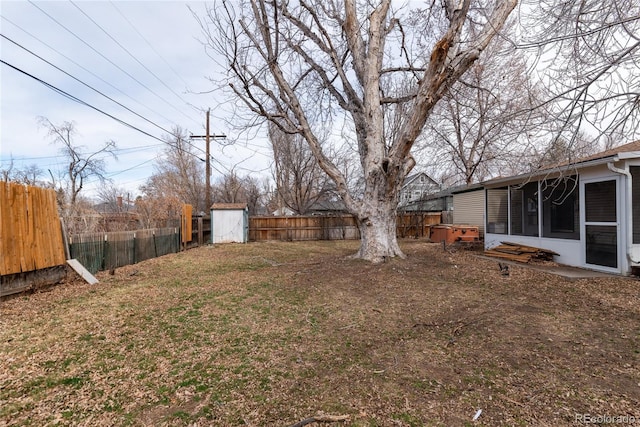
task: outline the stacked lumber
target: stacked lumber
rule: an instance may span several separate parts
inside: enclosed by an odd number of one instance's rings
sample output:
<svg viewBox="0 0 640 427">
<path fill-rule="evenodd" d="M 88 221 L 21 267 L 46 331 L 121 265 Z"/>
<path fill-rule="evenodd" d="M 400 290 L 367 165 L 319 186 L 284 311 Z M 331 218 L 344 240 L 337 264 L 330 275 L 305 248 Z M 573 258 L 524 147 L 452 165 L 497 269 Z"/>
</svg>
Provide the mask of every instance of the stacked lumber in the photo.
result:
<svg viewBox="0 0 640 427">
<path fill-rule="evenodd" d="M 527 263 L 533 259 L 538 260 L 543 260 L 552 261 L 554 255 L 559 255 L 559 254 L 551 250 L 509 242 L 501 242 L 501 245 L 485 251 L 484 254 L 490 256 L 515 261 Z"/>
</svg>

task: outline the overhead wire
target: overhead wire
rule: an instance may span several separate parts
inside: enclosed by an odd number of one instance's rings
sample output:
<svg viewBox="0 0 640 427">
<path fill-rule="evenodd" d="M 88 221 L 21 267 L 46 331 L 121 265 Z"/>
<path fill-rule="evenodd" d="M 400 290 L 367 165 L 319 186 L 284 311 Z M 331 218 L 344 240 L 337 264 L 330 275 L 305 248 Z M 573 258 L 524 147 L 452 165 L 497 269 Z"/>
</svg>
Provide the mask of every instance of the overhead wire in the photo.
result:
<svg viewBox="0 0 640 427">
<path fill-rule="evenodd" d="M 128 168 L 118 171 L 108 173 L 103 176 L 106 178 L 111 178 L 114 176 L 133 170 L 138 168 L 148 163 L 156 160 L 159 156 L 157 155 L 152 158 L 144 161 L 138 164 Z M 94 183 L 103 181 L 99 178 L 94 179 L 89 179 L 85 181 L 86 186 Z M 136 181 L 139 181 L 148 178 L 142 178 Z"/>
<path fill-rule="evenodd" d="M 163 140 L 141 129 L 98 108 L 39 78 L 1 59 L 0 61 L 4 64 L 44 85 L 54 91 L 74 101 L 93 109 L 122 124 L 146 135 L 162 142 L 162 143 L 171 145 L 171 142 Z M 4 35 L 0 34 L 0 36 L 17 45 L 55 68 L 73 78 L 79 82 L 101 94 L 119 105 L 170 134 L 172 133 L 131 110 L 123 105 L 78 79 L 41 57 L 30 51 Z M 176 146 L 174 147 L 195 157 L 204 162 L 205 160 L 195 154 Z M 186 144 L 204 153 L 206 151 L 192 144 L 188 141 L 185 141 Z"/>
<path fill-rule="evenodd" d="M 64 70 L 37 54 L 8 37 L 0 33 L 0 37 L 5 39 L 19 47 L 34 56 L 68 76 L 90 89 L 113 102 L 142 119 L 163 131 L 169 134 L 172 132 L 163 127 L 141 115 L 123 104 L 90 85 L 81 80 Z"/>
<path fill-rule="evenodd" d="M 160 156 L 158 155 L 157 155 L 152 158 L 144 161 L 138 164 L 128 168 L 110 173 L 106 174 L 108 177 L 112 177 L 120 174 L 126 172 L 136 169 L 148 163 L 156 160 Z"/>
<path fill-rule="evenodd" d="M 123 148 L 116 148 L 110 151 L 114 152 L 119 155 L 123 155 L 132 154 L 141 151 L 145 151 L 151 148 L 158 148 L 167 144 L 154 144 L 148 145 L 135 147 Z M 8 163 L 14 161 L 23 162 L 28 161 L 39 160 L 54 159 L 65 158 L 66 156 L 62 154 L 57 154 L 59 155 L 47 156 L 21 157 L 16 158 L 12 157 L 5 159 L 0 159 L 0 163 Z M 77 153 L 81 156 L 90 154 L 92 153 L 88 153 L 81 152 Z"/>
<path fill-rule="evenodd" d="M 80 99 L 57 87 L 7 62 L 0 58 L 0 62 L 17 71 L 33 79 L 54 91 L 82 105 L 84 105 L 124 125 L 145 135 L 164 143 L 167 142 L 143 130 L 96 107 Z"/>
<path fill-rule="evenodd" d="M 0 15 L 2 19 L 8 22 L 23 32 L 36 40 L 45 46 L 83 70 L 118 92 L 132 101 L 160 117 L 166 121 L 177 126 L 173 121 L 162 114 L 145 105 L 144 105 L 137 100 L 127 94 L 117 87 L 107 81 L 71 58 L 70 58 L 52 46 L 26 30 L 19 25 L 2 15 Z"/>
<path fill-rule="evenodd" d="M 31 78 L 42 84 L 52 90 L 69 99 L 93 109 L 100 113 L 105 115 L 125 126 L 129 127 L 147 136 L 157 140 L 165 144 L 173 145 L 170 141 L 163 140 L 131 124 L 100 109 L 41 79 L 29 73 L 14 65 L 2 60 L 2 63 Z M 3 37 L 35 56 L 84 85 L 102 95 L 143 119 L 151 123 L 155 126 L 170 134 L 170 132 L 153 122 L 136 113 L 132 110 L 104 94 L 98 90 L 87 84 L 38 55 L 16 42 L 3 35 Z M 132 76 L 85 42 L 77 35 L 62 24 L 45 11 L 29 0 L 30 3 L 68 32 L 88 46 L 99 55 L 133 79 L 146 88 L 147 87 Z M 54 48 L 31 34 L 2 15 L 2 18 L 37 40 L 86 71 L 98 78 L 120 92 L 124 93 L 101 78 L 66 56 L 62 54 Z M 210 159 L 218 165 L 227 172 L 222 171 L 214 165 L 210 164 L 211 168 L 223 175 L 230 172 L 234 168 L 230 168 L 211 154 Z M 76 5 L 73 5 L 78 9 L 116 42 L 109 34 Z M 204 162 L 205 160 L 200 157 L 196 154 L 178 147 L 174 145 L 174 148 L 184 151 Z M 191 147 L 205 154 L 203 149 L 186 140 L 185 143 Z M 260 154 L 266 157 L 271 157 L 256 149 L 252 150 L 248 149 L 254 153 Z M 118 43 L 127 53 L 131 54 L 128 50 Z M 138 32 L 147 44 L 151 44 Z M 172 69 L 172 70 L 184 83 L 184 80 Z M 241 169 L 249 171 L 249 169 L 239 167 Z M 127 21 L 131 26 L 132 24 L 128 19 Z M 163 83 L 158 77 L 154 75 L 159 80 Z M 122 15 L 120 10 L 117 11 Z M 18 160 L 24 161 L 23 158 Z M 113 3 L 111 4 L 117 9 Z M 161 57 L 157 51 L 155 52 Z M 151 72 L 148 68 L 144 68 Z"/>
<path fill-rule="evenodd" d="M 140 37 L 147 45 L 167 66 L 184 84 L 186 89 L 188 88 L 188 84 L 182 77 L 171 65 L 155 48 L 148 40 L 138 29 L 126 16 L 116 4 L 111 0 L 109 2 L 115 9 L 120 15 L 129 25 Z"/>
<path fill-rule="evenodd" d="M 90 104 L 49 83 L 1 59 L 0 62 L 21 73 L 37 81 L 55 92 L 66 97 L 71 100 L 88 107 L 124 125 L 145 135 L 155 139 L 165 144 L 167 144 L 179 150 L 195 157 L 202 162 L 206 162 L 206 160 L 193 153 L 167 141 L 161 139 L 149 133 Z M 224 172 L 219 169 L 210 162 L 210 167 L 221 175 L 224 175 L 231 172 L 233 168 L 230 168 L 219 160 L 214 156 L 210 155 L 210 159 L 219 164 L 227 172 Z M 187 140 L 183 140 L 184 143 L 197 150 L 206 153 L 205 150 L 193 144 Z M 241 167 L 240 169 L 249 171 L 251 170 Z M 55 158 L 57 156 L 51 156 Z"/>
<path fill-rule="evenodd" d="M 159 77 L 143 63 L 105 29 L 99 24 L 72 0 L 69 1 L 75 7 L 88 19 L 133 59 L 148 72 L 152 75 L 166 88 L 171 92 L 179 99 L 187 105 L 189 104 L 182 96 L 177 93 Z M 182 110 L 178 109 L 174 106 L 174 109 L 182 114 L 183 116 L 199 125 L 200 123 L 194 119 L 183 112 Z"/>
<path fill-rule="evenodd" d="M 177 111 L 183 113 L 172 104 L 158 94 L 121 67 L 96 49 L 76 34 L 61 23 L 31 0 L 28 0 L 29 3 L 36 8 L 65 30 L 101 57 L 126 75 L 166 104 Z"/>
</svg>

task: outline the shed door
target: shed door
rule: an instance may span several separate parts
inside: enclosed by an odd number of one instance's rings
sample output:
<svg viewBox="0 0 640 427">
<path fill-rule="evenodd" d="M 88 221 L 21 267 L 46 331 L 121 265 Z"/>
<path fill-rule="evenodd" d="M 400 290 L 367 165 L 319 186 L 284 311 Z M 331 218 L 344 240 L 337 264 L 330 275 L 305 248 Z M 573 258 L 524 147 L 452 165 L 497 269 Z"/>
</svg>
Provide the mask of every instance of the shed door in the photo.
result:
<svg viewBox="0 0 640 427">
<path fill-rule="evenodd" d="M 584 184 L 585 222 L 585 246 L 586 264 L 618 269 L 618 238 L 619 232 L 618 228 L 617 195 L 617 180 L 613 179 L 604 181 L 590 182 Z"/>
</svg>

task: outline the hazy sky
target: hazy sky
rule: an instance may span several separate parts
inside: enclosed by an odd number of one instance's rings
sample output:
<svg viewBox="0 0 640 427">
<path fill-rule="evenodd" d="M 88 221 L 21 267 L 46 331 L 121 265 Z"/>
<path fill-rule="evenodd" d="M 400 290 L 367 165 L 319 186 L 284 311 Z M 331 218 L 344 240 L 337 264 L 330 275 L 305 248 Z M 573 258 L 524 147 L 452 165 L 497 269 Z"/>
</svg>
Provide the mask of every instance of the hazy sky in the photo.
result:
<svg viewBox="0 0 640 427">
<path fill-rule="evenodd" d="M 64 168 L 63 159 L 44 128 L 38 125 L 37 117 L 42 116 L 57 124 L 73 120 L 77 131 L 75 143 L 85 147 L 82 151 L 91 152 L 108 140 L 114 140 L 118 147 L 118 160 L 107 159 L 107 175 L 117 185 L 137 195 L 138 188 L 153 172 L 154 159 L 163 152 L 162 136 L 177 125 L 194 134 L 204 134 L 205 111 L 211 107 L 211 133 L 228 134 L 224 100 L 207 78 L 219 72 L 215 62 L 205 54 L 200 27 L 187 6 L 199 13 L 204 13 L 205 2 L 155 1 L 0 1 L 0 33 L 0 57 L 5 63 L 0 64 L 0 159 L 4 169 L 13 158 L 14 166 L 20 169 L 34 163 L 47 174 Z M 260 135 L 245 150 L 240 144 L 222 149 L 218 142 L 212 141 L 213 180 L 233 168 L 242 176 L 248 173 L 268 175 L 269 151 Z M 56 92 L 34 77 L 151 135 L 150 136 L 119 123 L 106 115 Z M 77 81 L 74 77 L 122 104 L 124 108 Z M 89 196 L 100 183 L 93 181 L 87 187 Z M 38 58 L 34 53 L 73 76 L 69 76 Z M 204 140 L 194 140 L 193 144 L 204 149 Z"/>
</svg>

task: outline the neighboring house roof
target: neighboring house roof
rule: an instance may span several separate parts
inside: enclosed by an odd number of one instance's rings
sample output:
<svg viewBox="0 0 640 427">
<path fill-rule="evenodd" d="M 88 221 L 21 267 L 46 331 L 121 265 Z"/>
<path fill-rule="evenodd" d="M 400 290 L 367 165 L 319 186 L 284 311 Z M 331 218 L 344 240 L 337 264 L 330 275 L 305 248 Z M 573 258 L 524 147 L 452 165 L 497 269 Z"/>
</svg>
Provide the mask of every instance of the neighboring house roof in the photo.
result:
<svg viewBox="0 0 640 427">
<path fill-rule="evenodd" d="M 484 187 L 483 183 L 475 183 L 477 184 L 463 185 L 451 188 L 451 193 L 454 194 L 458 194 L 475 191 L 483 189 Z"/>
<path fill-rule="evenodd" d="M 247 204 L 245 203 L 214 203 L 211 207 L 212 210 L 242 210 L 247 209 Z"/>
<path fill-rule="evenodd" d="M 428 200 L 439 199 L 439 198 L 451 196 L 453 188 L 449 188 L 441 190 L 435 193 L 428 194 L 423 196 L 420 200 Z"/>
<path fill-rule="evenodd" d="M 529 179 L 546 175 L 573 170 L 628 158 L 640 158 L 640 140 L 629 143 L 585 157 L 572 162 L 566 162 L 553 166 L 523 174 L 506 177 L 499 177 L 483 182 L 483 185 L 490 186 L 520 179 Z"/>
<path fill-rule="evenodd" d="M 346 206 L 342 200 L 343 199 L 337 199 L 335 200 L 318 200 L 310 207 L 309 211 L 313 213 L 314 212 L 318 213 L 321 212 L 347 212 Z"/>
<path fill-rule="evenodd" d="M 403 184 L 403 188 L 411 184 L 415 181 L 421 176 L 425 176 L 432 184 L 437 184 L 435 185 L 439 184 L 425 173 L 423 172 L 419 172 L 414 174 L 413 174 L 406 177 Z"/>
<path fill-rule="evenodd" d="M 271 213 L 273 214 L 271 215 L 278 216 L 291 216 L 295 215 L 295 212 L 291 209 L 287 207 L 281 207 Z"/>
<path fill-rule="evenodd" d="M 425 195 L 418 200 L 413 201 L 410 203 L 416 203 L 421 201 L 432 200 L 452 196 L 453 194 L 457 194 L 466 192 L 470 191 L 479 190 L 483 188 L 483 184 L 474 184 L 470 185 L 462 185 L 449 187 L 441 190 L 437 192 Z"/>
</svg>

